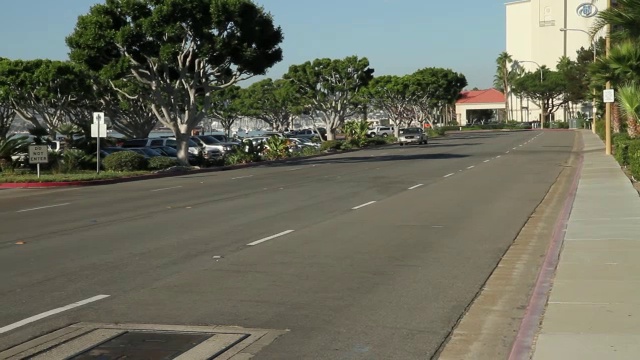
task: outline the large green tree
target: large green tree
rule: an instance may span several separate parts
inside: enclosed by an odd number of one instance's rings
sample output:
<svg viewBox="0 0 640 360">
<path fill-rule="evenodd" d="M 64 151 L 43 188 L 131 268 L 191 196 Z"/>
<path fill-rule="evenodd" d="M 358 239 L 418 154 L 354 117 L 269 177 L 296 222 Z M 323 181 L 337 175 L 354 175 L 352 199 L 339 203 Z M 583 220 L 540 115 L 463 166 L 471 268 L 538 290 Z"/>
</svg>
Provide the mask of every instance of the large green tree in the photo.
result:
<svg viewBox="0 0 640 360">
<path fill-rule="evenodd" d="M 437 117 L 443 113 L 443 109 L 452 104 L 459 98 L 461 92 L 468 84 L 465 75 L 443 68 L 429 67 L 417 71 L 409 75 L 411 104 L 413 111 L 415 120 L 422 124 L 427 121 L 432 127 Z"/>
<path fill-rule="evenodd" d="M 275 80 L 268 78 L 251 85 L 243 91 L 242 104 L 246 115 L 262 120 L 270 126 L 276 131 L 280 131 L 289 125 L 295 116 L 301 113 L 304 105 L 301 98 L 297 92 L 295 87 L 291 81 L 281 79 Z"/>
<path fill-rule="evenodd" d="M 355 56 L 350 56 L 343 59 L 334 59 L 324 58 L 306 62 L 300 65 L 292 65 L 284 76 L 286 80 L 291 81 L 302 98 L 303 102 L 309 104 L 309 110 L 319 115 L 326 127 L 328 140 L 334 139 L 336 130 L 342 125 L 347 117 L 352 116 L 361 111 L 360 106 L 361 93 L 373 77 L 374 69 L 370 68 L 368 59 Z"/>
<path fill-rule="evenodd" d="M 178 156 L 182 163 L 188 164 L 188 139 L 192 131 L 210 111 L 212 94 L 254 75 L 263 74 L 272 66 L 282 60 L 282 51 L 279 45 L 284 40 L 281 27 L 276 27 L 270 14 L 250 0 L 106 0 L 104 4 L 94 5 L 86 15 L 80 16 L 74 31 L 66 40 L 70 50 L 70 58 L 112 78 L 124 78 L 136 81 L 148 90 L 139 95 L 148 97 L 147 101 L 158 120 L 173 131 L 178 141 Z"/>
<path fill-rule="evenodd" d="M 564 75 L 559 71 L 553 71 L 545 66 L 534 72 L 528 72 L 513 82 L 513 87 L 514 93 L 525 96 L 541 107 L 544 121 L 568 102 L 567 95 L 567 84 Z M 543 76 L 541 82 L 541 71 Z"/>
<path fill-rule="evenodd" d="M 210 101 L 211 103 L 210 112 L 211 118 L 217 120 L 221 125 L 225 131 L 227 137 L 231 137 L 231 128 L 238 119 L 246 113 L 246 110 L 243 103 L 243 93 L 245 90 L 238 86 L 231 86 L 222 90 L 212 93 Z"/>
<path fill-rule="evenodd" d="M 395 127 L 395 135 L 398 136 L 400 128 L 408 125 L 413 120 L 412 97 L 411 91 L 412 83 L 409 75 L 403 76 L 385 75 L 373 79 L 365 89 L 364 96 L 372 106 L 385 112 L 390 121 Z"/>
<path fill-rule="evenodd" d="M 92 91 L 82 69 L 74 64 L 67 62 L 37 59 L 28 61 L 7 59 L 0 61 L 0 92 L 9 97 L 13 109 L 25 120 L 31 123 L 34 127 L 46 129 L 50 135 L 55 136 L 57 128 L 66 121 L 71 103 L 84 93 Z"/>
</svg>

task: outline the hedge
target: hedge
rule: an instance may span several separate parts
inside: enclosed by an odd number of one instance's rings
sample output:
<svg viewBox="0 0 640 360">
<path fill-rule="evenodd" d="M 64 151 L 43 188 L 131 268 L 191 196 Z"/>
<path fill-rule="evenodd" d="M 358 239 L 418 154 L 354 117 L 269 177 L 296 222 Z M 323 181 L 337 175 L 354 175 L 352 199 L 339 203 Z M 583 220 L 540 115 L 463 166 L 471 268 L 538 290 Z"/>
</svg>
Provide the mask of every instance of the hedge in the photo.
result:
<svg viewBox="0 0 640 360">
<path fill-rule="evenodd" d="M 138 171 L 146 169 L 147 165 L 147 161 L 144 156 L 135 152 L 131 151 L 120 151 L 107 156 L 103 161 L 102 164 L 106 170 L 111 171 L 119 172 L 130 171 Z"/>
<path fill-rule="evenodd" d="M 628 168 L 632 174 L 633 178 L 637 180 L 640 179 L 640 138 L 635 140 L 629 140 L 627 150 L 628 164 L 629 162 Z"/>
</svg>

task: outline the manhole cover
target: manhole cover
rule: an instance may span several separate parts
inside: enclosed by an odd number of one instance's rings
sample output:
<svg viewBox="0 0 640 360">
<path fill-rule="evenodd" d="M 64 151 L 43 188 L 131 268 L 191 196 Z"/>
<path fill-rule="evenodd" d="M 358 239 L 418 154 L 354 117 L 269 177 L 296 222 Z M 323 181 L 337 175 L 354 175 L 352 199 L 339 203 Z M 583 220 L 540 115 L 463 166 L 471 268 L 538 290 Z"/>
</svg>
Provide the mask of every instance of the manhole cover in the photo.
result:
<svg viewBox="0 0 640 360">
<path fill-rule="evenodd" d="M 172 359 L 195 347 L 204 341 L 212 337 L 211 334 L 192 334 L 174 333 L 166 332 L 162 333 L 148 332 L 127 332 L 111 339 L 79 355 L 69 358 L 78 360 L 99 359 L 109 360 L 114 359 L 150 359 L 167 360 Z M 240 340 L 247 336 L 237 336 Z"/>
<path fill-rule="evenodd" d="M 140 360 L 166 360 L 170 359 L 183 360 L 215 359 L 220 360 L 247 359 L 281 335 L 285 331 L 216 326 L 183 326 L 128 324 L 97 324 L 81 323 L 58 330 L 0 353 L 0 359 L 17 359 L 52 360 L 63 359 L 86 360 L 90 359 L 113 360 L 135 359 Z"/>
</svg>

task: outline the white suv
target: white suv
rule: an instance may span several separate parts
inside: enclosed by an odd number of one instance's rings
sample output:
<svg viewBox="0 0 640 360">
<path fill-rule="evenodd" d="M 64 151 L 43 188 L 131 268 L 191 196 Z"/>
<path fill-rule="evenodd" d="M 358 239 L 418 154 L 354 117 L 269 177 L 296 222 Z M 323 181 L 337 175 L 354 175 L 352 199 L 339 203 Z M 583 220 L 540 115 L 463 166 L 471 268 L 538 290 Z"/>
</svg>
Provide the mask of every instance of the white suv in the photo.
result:
<svg viewBox="0 0 640 360">
<path fill-rule="evenodd" d="M 394 135 L 394 127 L 388 126 L 376 126 L 374 127 L 369 129 L 368 134 L 370 137 L 379 136 L 385 137 Z"/>
</svg>

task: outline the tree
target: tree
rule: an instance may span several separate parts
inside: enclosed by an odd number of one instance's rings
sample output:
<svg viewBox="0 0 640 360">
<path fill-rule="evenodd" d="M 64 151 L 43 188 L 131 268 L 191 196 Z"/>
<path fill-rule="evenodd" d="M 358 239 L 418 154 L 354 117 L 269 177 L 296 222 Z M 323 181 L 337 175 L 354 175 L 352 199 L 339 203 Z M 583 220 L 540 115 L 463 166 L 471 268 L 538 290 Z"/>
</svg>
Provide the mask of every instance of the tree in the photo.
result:
<svg viewBox="0 0 640 360">
<path fill-rule="evenodd" d="M 246 115 L 262 120 L 270 126 L 276 131 L 280 131 L 285 127 L 289 126 L 294 116 L 302 112 L 302 101 L 291 81 L 283 80 L 273 80 L 268 78 L 251 85 L 243 91 L 243 95 L 241 101 Z"/>
<path fill-rule="evenodd" d="M 499 56 L 496 61 L 497 65 L 496 73 L 494 81 L 494 86 L 499 90 L 504 93 L 505 97 L 505 119 L 509 120 L 508 118 L 513 116 L 510 112 L 510 106 L 509 101 L 511 90 L 510 83 L 513 78 L 510 68 L 510 65 L 513 61 L 512 56 L 506 52 L 502 52 Z"/>
<path fill-rule="evenodd" d="M 192 130 L 201 122 L 210 111 L 212 95 L 249 77 L 265 73 L 267 69 L 282 60 L 282 51 L 279 45 L 283 40 L 282 29 L 274 25 L 271 15 L 250 0 L 107 0 L 104 4 L 94 5 L 86 15 L 80 16 L 74 31 L 66 40 L 70 50 L 70 59 L 86 65 L 91 70 L 108 74 L 107 78 L 121 78 L 136 81 L 147 90 L 136 96 L 145 97 L 158 121 L 172 130 L 178 142 L 178 156 L 182 164 L 188 164 L 188 140 Z M 118 89 L 122 94 L 127 92 L 123 89 Z"/>
<path fill-rule="evenodd" d="M 243 94 L 244 90 L 238 86 L 231 86 L 222 90 L 214 92 L 211 96 L 211 104 L 210 113 L 213 119 L 218 120 L 224 129 L 227 136 L 231 137 L 231 128 L 237 119 L 239 119 L 244 113 L 244 108 L 242 102 Z"/>
<path fill-rule="evenodd" d="M 79 94 L 90 91 L 85 85 L 87 84 L 80 68 L 71 63 L 67 62 L 37 59 L 28 61 L 18 60 L 6 60 L 0 61 L 0 92 L 8 95 L 10 99 L 12 108 L 25 120 L 29 122 L 35 127 L 46 128 L 51 136 L 55 136 L 56 130 L 66 120 L 66 113 L 72 101 L 76 99 Z"/>
<path fill-rule="evenodd" d="M 617 99 L 620 105 L 622 115 L 625 116 L 627 124 L 627 130 L 629 137 L 634 139 L 640 137 L 640 87 L 635 83 L 629 83 L 619 88 L 617 94 Z"/>
<path fill-rule="evenodd" d="M 410 101 L 414 118 L 422 125 L 426 120 L 432 127 L 436 116 L 442 113 L 443 108 L 454 103 L 460 97 L 460 93 L 468 84 L 465 76 L 448 69 L 431 67 L 418 70 L 409 76 L 410 85 Z"/>
<path fill-rule="evenodd" d="M 565 104 L 567 103 L 567 99 L 565 95 L 567 91 L 567 85 L 562 73 L 558 71 L 553 71 L 544 66 L 535 72 L 527 72 L 513 83 L 513 89 L 516 94 L 523 95 L 533 101 L 538 103 L 541 107 L 542 117 L 545 121 L 550 115 L 554 113 Z M 541 82 L 541 70 L 543 75 L 543 79 Z"/>
<path fill-rule="evenodd" d="M 284 78 L 292 82 L 303 101 L 309 104 L 309 110 L 318 114 L 327 128 L 327 140 L 335 140 L 335 132 L 344 122 L 347 117 L 355 115 L 359 110 L 357 105 L 361 91 L 366 87 L 373 77 L 374 69 L 370 68 L 368 59 L 351 56 L 343 59 L 332 59 L 326 58 L 305 62 L 304 64 L 291 66 Z"/>
<path fill-rule="evenodd" d="M 610 80 L 614 87 L 622 85 L 630 81 L 640 82 L 640 48 L 636 42 L 626 40 L 612 47 L 608 57 L 601 57 L 590 67 L 590 73 L 592 80 L 592 85 L 597 87 L 602 91 L 606 82 Z"/>
<path fill-rule="evenodd" d="M 617 0 L 615 5 L 598 13 L 590 31 L 592 37 L 596 35 L 608 25 L 612 26 L 611 37 L 615 42 L 625 40 L 636 40 L 640 39 L 640 0 Z"/>
<path fill-rule="evenodd" d="M 106 104 L 106 109 L 113 128 L 120 133 L 129 138 L 146 138 L 158 123 L 158 119 L 153 112 L 151 105 L 148 101 L 149 97 L 145 94 L 148 90 L 138 82 L 132 81 L 119 81 L 116 86 L 128 94 L 133 96 L 126 96 L 122 93 L 105 86 L 103 91 L 102 102 Z"/>
<path fill-rule="evenodd" d="M 412 84 L 410 76 L 401 76 L 385 75 L 373 79 L 365 89 L 364 96 L 374 107 L 385 112 L 390 121 L 395 126 L 395 132 L 396 138 L 399 134 L 399 129 L 407 125 L 413 120 L 411 89 Z"/>
<path fill-rule="evenodd" d="M 8 102 L 2 102 L 0 97 L 0 140 L 6 139 L 8 133 L 15 118 L 15 111 L 9 106 Z"/>
</svg>

